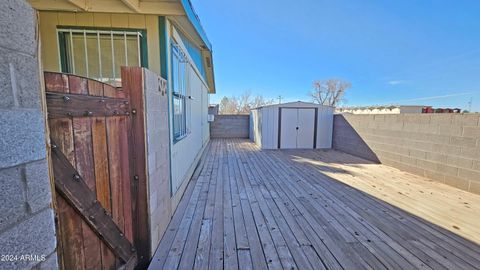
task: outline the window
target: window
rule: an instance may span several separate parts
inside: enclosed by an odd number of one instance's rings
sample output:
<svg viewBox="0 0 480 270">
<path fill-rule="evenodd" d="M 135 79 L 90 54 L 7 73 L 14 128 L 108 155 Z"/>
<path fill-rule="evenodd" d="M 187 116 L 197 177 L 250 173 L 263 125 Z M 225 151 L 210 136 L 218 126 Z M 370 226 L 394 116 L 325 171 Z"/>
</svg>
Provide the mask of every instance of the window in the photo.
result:
<svg viewBox="0 0 480 270">
<path fill-rule="evenodd" d="M 178 32 L 179 36 L 181 39 L 192 60 L 200 73 L 204 80 L 206 80 L 206 76 L 205 69 L 203 64 L 203 60 L 201 50 L 184 35 L 180 32 Z"/>
<path fill-rule="evenodd" d="M 145 42 L 144 37 L 140 31 L 115 31 L 75 29 L 58 29 L 62 72 L 70 73 L 95 79 L 118 86 L 120 85 L 121 77 L 120 66 L 145 66 L 146 59 L 142 55 L 142 46 Z"/>
<path fill-rule="evenodd" d="M 187 111 L 187 101 L 186 84 L 187 80 L 186 76 L 187 66 L 187 59 L 185 54 L 179 46 L 178 44 L 172 41 L 171 47 L 172 53 L 172 61 L 171 65 L 172 75 L 172 81 L 171 83 L 172 87 L 173 109 L 173 126 L 174 138 L 176 141 L 180 140 L 186 136 L 188 132 L 187 127 Z"/>
</svg>

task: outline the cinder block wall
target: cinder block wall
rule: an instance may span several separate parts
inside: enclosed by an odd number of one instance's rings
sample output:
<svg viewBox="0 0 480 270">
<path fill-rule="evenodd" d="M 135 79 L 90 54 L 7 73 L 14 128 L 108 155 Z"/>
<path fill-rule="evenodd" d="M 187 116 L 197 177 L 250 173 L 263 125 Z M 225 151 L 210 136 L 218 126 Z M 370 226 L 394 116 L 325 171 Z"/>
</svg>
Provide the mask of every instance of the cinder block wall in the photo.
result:
<svg viewBox="0 0 480 270">
<path fill-rule="evenodd" d="M 480 114 L 411 114 L 389 115 L 358 115 L 346 114 L 334 116 L 333 148 L 338 150 L 381 163 L 468 191 L 480 194 Z"/>
<path fill-rule="evenodd" d="M 168 118 L 168 99 L 165 90 L 161 90 L 159 76 L 150 70 L 144 69 L 144 86 L 145 116 L 147 147 L 148 188 L 149 198 L 148 202 L 150 232 L 151 236 L 150 249 L 153 255 L 168 225 L 172 215 L 170 190 L 170 144 Z"/>
<path fill-rule="evenodd" d="M 0 254 L 3 258 L 0 262 L 0 269 L 54 269 L 58 268 L 57 260 L 54 215 L 51 205 L 52 197 L 47 163 L 44 119 L 41 107 L 40 87 L 37 52 L 35 11 L 23 0 L 0 0 L 0 139 Z"/>
<path fill-rule="evenodd" d="M 250 125 L 249 115 L 215 115 L 214 122 L 210 122 L 210 134 L 211 138 L 249 138 L 249 123 Z"/>
</svg>

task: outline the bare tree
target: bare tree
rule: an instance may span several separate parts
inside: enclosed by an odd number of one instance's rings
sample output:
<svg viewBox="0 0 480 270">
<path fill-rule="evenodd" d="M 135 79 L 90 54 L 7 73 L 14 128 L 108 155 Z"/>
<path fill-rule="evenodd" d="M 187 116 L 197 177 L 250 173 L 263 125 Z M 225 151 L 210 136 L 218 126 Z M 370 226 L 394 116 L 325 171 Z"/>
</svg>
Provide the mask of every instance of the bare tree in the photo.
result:
<svg viewBox="0 0 480 270">
<path fill-rule="evenodd" d="M 273 99 L 263 99 L 265 98 L 261 95 L 257 95 L 253 100 L 251 103 L 251 109 L 256 108 L 267 105 L 274 104 L 275 102 L 275 100 Z"/>
<path fill-rule="evenodd" d="M 310 94 L 314 101 L 320 104 L 324 105 L 335 106 L 339 104 L 343 99 L 343 97 L 347 89 L 351 88 L 351 83 L 340 79 L 329 79 L 325 80 L 318 80 L 313 83 L 314 90 Z"/>
<path fill-rule="evenodd" d="M 245 91 L 240 97 L 237 110 L 238 113 L 241 114 L 249 113 L 251 108 L 251 92 L 249 91 Z"/>
<path fill-rule="evenodd" d="M 236 96 L 228 97 L 223 97 L 219 105 L 219 114 L 248 114 L 251 109 L 270 104 L 272 104 L 275 102 L 272 100 L 267 100 L 262 97 L 264 96 L 259 95 L 252 97 L 251 91 L 245 91 L 238 99 Z"/>
<path fill-rule="evenodd" d="M 237 113 L 238 101 L 235 97 L 227 98 L 229 97 L 223 97 L 219 105 L 219 112 L 222 114 L 235 114 Z"/>
</svg>

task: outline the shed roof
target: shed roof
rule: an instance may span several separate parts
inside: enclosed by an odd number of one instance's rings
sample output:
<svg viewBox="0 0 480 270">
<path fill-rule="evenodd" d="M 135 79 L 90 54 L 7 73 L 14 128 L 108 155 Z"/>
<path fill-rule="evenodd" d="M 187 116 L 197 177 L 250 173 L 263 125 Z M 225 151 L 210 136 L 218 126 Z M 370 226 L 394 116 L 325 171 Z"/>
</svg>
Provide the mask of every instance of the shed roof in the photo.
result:
<svg viewBox="0 0 480 270">
<path fill-rule="evenodd" d="M 293 102 L 289 102 L 276 104 L 272 104 L 261 106 L 254 108 L 255 109 L 259 109 L 269 107 L 280 107 L 284 106 L 289 107 L 332 107 L 333 109 L 333 106 L 324 105 L 316 103 L 311 102 L 299 101 L 295 101 Z"/>
</svg>

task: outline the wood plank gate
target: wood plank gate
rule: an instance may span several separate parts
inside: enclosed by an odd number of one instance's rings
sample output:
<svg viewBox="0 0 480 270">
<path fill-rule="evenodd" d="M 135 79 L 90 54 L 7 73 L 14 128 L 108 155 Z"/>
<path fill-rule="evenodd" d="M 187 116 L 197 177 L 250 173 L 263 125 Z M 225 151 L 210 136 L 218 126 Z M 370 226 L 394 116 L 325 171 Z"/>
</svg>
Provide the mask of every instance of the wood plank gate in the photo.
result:
<svg viewBox="0 0 480 270">
<path fill-rule="evenodd" d="M 145 169 L 141 165 L 144 161 L 143 130 L 133 130 L 133 128 L 142 129 L 144 124 L 139 125 L 134 122 L 131 114 L 136 112 L 131 103 L 132 98 L 127 87 L 119 89 L 95 80 L 67 74 L 45 72 L 45 82 L 48 118 L 52 149 L 51 154 L 55 181 L 58 242 L 60 262 L 63 269 L 114 269 L 121 268 L 132 269 L 141 261 L 148 260 L 145 248 L 149 243 L 141 243 L 148 235 L 147 220 L 145 215 L 146 199 L 144 187 L 138 185 L 139 180 L 145 178 Z M 135 133 L 140 136 L 139 147 L 135 146 Z M 136 74 L 141 77 L 141 69 L 136 69 Z M 129 70 L 122 70 L 122 75 Z"/>
</svg>

